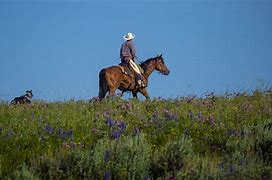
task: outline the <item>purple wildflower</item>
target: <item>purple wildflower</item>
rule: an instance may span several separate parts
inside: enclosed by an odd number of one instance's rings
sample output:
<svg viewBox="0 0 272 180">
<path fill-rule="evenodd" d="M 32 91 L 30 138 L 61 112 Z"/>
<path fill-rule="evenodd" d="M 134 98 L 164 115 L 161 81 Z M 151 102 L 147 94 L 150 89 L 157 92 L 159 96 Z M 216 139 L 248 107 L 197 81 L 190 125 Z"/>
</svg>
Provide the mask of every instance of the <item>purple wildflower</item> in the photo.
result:
<svg viewBox="0 0 272 180">
<path fill-rule="evenodd" d="M 130 103 L 126 103 L 122 105 L 122 109 L 123 108 L 127 111 L 132 109 L 132 105 Z"/>
<path fill-rule="evenodd" d="M 174 176 L 169 176 L 168 180 L 174 180 L 175 179 Z"/>
<path fill-rule="evenodd" d="M 65 131 L 63 131 L 62 136 L 62 137 L 64 140 L 67 136 L 67 132 Z"/>
<path fill-rule="evenodd" d="M 73 133 L 72 129 L 69 129 L 67 132 L 67 134 L 68 138 L 72 139 L 73 137 Z"/>
<path fill-rule="evenodd" d="M 108 172 L 105 172 L 103 179 L 104 180 L 109 180 L 111 176 L 111 172 L 110 171 L 106 171 Z"/>
<path fill-rule="evenodd" d="M 58 128 L 56 134 L 59 136 L 61 136 L 62 132 L 62 129 L 60 128 Z"/>
<path fill-rule="evenodd" d="M 123 132 L 126 128 L 126 126 L 124 122 L 122 121 L 118 124 L 118 128 Z"/>
<path fill-rule="evenodd" d="M 112 133 L 112 137 L 117 140 L 121 137 L 121 132 L 117 131 L 113 131 Z"/>
<path fill-rule="evenodd" d="M 167 120 L 178 120 L 178 115 L 174 113 L 170 112 L 167 110 L 166 109 L 164 113 Z"/>
<path fill-rule="evenodd" d="M 110 127 L 114 126 L 116 123 L 117 122 L 111 119 L 112 118 L 107 118 L 106 120 L 106 124 Z"/>
<path fill-rule="evenodd" d="M 45 128 L 44 126 L 44 131 L 49 134 L 51 134 L 53 132 L 53 128 L 51 127 L 49 123 L 46 123 Z"/>
</svg>

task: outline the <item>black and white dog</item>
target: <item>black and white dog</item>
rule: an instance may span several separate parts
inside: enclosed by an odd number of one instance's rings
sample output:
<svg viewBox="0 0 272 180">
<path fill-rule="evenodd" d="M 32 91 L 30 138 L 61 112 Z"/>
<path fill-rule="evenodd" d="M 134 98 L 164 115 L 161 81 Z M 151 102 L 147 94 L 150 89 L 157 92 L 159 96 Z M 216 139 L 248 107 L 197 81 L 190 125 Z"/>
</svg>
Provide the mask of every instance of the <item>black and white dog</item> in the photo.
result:
<svg viewBox="0 0 272 180">
<path fill-rule="evenodd" d="M 32 90 L 27 90 L 25 95 L 19 96 L 21 97 L 16 97 L 12 100 L 10 104 L 14 104 L 12 105 L 19 104 L 29 104 L 31 103 L 30 99 L 33 97 Z"/>
</svg>

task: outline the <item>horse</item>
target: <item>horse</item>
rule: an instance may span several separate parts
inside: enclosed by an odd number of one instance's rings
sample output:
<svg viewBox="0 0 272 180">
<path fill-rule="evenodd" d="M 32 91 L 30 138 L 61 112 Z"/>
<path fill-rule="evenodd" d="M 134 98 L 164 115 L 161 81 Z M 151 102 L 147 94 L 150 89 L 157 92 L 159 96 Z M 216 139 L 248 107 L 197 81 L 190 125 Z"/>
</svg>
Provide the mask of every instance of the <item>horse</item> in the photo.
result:
<svg viewBox="0 0 272 180">
<path fill-rule="evenodd" d="M 142 88 L 140 88 L 137 84 L 133 75 L 129 75 L 132 73 L 124 73 L 130 70 L 127 66 L 122 66 L 118 65 L 120 66 L 113 66 L 102 69 L 99 73 L 99 94 L 98 96 L 100 100 L 105 98 L 108 92 L 110 96 L 115 96 L 115 91 L 118 89 L 122 91 L 122 95 L 125 91 L 129 91 L 132 92 L 133 97 L 137 99 L 137 93 L 140 92 L 146 99 L 150 99 L 146 87 Z M 165 63 L 164 64 L 164 59 L 161 54 L 153 58 L 150 58 L 144 61 L 140 64 L 140 66 L 143 70 L 143 79 L 146 86 L 148 83 L 148 78 L 154 70 L 158 71 L 164 75 L 168 75 L 170 72 Z M 126 69 L 126 71 L 123 70 Z"/>
</svg>

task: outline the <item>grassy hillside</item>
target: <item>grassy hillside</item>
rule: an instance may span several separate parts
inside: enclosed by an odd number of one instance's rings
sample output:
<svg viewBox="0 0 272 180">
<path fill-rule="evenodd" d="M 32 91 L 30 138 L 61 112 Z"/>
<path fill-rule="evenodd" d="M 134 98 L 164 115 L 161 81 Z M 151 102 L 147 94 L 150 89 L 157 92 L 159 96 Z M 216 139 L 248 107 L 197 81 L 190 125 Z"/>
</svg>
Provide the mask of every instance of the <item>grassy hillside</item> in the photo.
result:
<svg viewBox="0 0 272 180">
<path fill-rule="evenodd" d="M 230 95 L 215 96 L 214 94 L 208 94 L 205 98 L 187 97 L 176 99 L 155 99 L 151 101 L 123 100 L 118 98 L 110 99 L 100 102 L 71 101 L 60 103 L 35 102 L 31 105 L 25 105 L 11 106 L 6 103 L 0 103 L 0 178 L 38 179 L 43 178 L 65 179 L 69 177 L 73 179 L 85 178 L 92 179 L 178 179 L 186 178 L 200 179 L 216 179 L 220 178 L 235 179 L 272 179 L 272 94 L 271 90 L 266 92 L 256 91 L 252 94 L 244 93 L 237 93 Z"/>
</svg>

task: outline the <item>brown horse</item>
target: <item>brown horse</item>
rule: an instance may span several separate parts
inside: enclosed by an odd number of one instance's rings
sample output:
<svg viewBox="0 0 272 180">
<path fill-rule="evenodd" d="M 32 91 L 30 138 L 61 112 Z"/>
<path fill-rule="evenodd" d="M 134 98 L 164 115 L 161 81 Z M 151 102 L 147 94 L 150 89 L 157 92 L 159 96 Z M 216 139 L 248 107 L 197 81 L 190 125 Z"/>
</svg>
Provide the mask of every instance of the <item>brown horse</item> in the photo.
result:
<svg viewBox="0 0 272 180">
<path fill-rule="evenodd" d="M 100 71 L 99 76 L 99 99 L 104 99 L 108 91 L 110 96 L 114 96 L 117 89 L 121 90 L 123 92 L 127 91 L 131 91 L 133 95 L 133 97 L 137 98 L 137 93 L 139 92 L 143 95 L 144 95 L 146 99 L 150 99 L 146 88 L 139 88 L 135 80 L 135 77 L 131 75 L 127 74 L 123 72 L 123 69 L 129 69 L 126 67 L 114 66 L 110 66 L 112 67 L 105 68 Z M 156 70 L 163 74 L 164 75 L 168 75 L 170 72 L 166 65 L 165 64 L 162 55 L 161 55 L 156 56 L 156 57 L 148 59 L 140 64 L 143 70 L 144 81 L 147 86 L 148 82 L 148 78 L 153 71 Z"/>
</svg>

